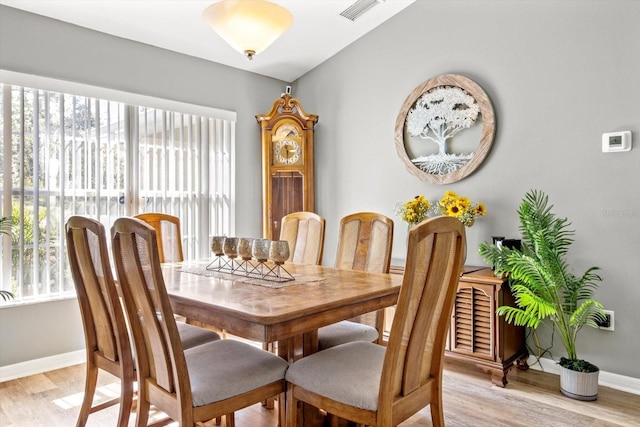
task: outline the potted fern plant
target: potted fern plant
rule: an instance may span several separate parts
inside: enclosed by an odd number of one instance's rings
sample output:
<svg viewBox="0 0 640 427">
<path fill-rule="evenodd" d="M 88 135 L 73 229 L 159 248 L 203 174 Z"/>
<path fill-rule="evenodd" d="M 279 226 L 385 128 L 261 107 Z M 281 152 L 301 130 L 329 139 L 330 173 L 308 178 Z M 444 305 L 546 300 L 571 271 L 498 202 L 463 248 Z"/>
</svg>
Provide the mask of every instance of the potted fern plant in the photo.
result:
<svg viewBox="0 0 640 427">
<path fill-rule="evenodd" d="M 551 211 L 553 206 L 549 204 L 547 194 L 532 189 L 524 197 L 518 211 L 522 241 L 522 249 L 512 249 L 485 242 L 480 245 L 479 254 L 489 263 L 495 266 L 496 274 L 508 274 L 511 289 L 516 301 L 516 307 L 502 306 L 497 309 L 497 314 L 505 316 L 506 322 L 537 329 L 546 318 L 559 333 L 567 355 L 559 361 L 561 368 L 561 392 L 569 397 L 582 400 L 593 400 L 597 399 L 598 367 L 577 357 L 576 340 L 578 333 L 584 326 L 597 327 L 596 320 L 604 314 L 602 304 L 591 297 L 601 279 L 597 273 L 598 267 L 590 267 L 582 276 L 576 276 L 570 268 L 565 256 L 573 240 L 574 231 L 569 229 L 570 223 L 567 218 L 559 218 Z"/>
</svg>

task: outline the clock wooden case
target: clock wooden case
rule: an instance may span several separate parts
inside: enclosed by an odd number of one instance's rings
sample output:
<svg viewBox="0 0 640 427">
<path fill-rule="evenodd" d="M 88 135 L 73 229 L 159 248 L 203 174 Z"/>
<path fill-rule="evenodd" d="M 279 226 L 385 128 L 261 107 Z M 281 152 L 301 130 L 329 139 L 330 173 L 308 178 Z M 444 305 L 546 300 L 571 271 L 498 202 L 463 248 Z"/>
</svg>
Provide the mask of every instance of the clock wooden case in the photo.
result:
<svg viewBox="0 0 640 427">
<path fill-rule="evenodd" d="M 275 101 L 269 113 L 257 115 L 256 118 L 261 127 L 262 153 L 262 223 L 263 237 L 274 240 L 279 239 L 280 233 L 281 219 L 289 213 L 303 211 L 315 211 L 314 149 L 314 127 L 318 120 L 318 115 L 305 113 L 299 101 L 286 93 Z"/>
</svg>

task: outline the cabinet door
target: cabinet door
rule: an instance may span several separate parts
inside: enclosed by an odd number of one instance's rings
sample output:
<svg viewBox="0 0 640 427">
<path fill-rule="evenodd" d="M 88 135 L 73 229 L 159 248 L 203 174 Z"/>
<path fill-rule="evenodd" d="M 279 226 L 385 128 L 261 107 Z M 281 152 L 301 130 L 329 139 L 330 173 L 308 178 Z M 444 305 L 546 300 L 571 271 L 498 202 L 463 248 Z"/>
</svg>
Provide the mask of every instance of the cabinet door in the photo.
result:
<svg viewBox="0 0 640 427">
<path fill-rule="evenodd" d="M 459 282 L 453 312 L 449 338 L 450 342 L 450 351 L 489 360 L 495 360 L 495 346 L 494 342 L 495 332 L 495 306 L 494 285 L 478 284 Z"/>
</svg>

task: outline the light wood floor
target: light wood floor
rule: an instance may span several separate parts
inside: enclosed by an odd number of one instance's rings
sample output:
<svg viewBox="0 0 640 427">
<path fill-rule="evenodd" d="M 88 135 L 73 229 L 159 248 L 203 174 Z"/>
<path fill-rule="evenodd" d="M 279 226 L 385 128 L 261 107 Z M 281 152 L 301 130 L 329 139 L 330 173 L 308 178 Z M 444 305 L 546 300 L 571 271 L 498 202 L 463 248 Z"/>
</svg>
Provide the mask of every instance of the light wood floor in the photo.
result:
<svg viewBox="0 0 640 427">
<path fill-rule="evenodd" d="M 533 370 L 523 371 L 511 370 L 508 387 L 500 388 L 492 385 L 487 374 L 482 373 L 472 365 L 454 361 L 446 361 L 443 385 L 443 395 L 446 425 L 451 427 L 460 426 L 468 427 L 527 426 L 543 427 L 552 426 L 640 426 L 640 396 L 600 386 L 598 400 L 593 402 L 581 402 L 567 398 L 559 393 L 559 376 Z M 0 426 L 31 427 L 74 426 L 83 391 L 84 375 L 84 364 L 11 381 L 0 383 Z M 236 413 L 236 425 L 249 427 L 276 426 L 276 410 L 268 410 L 258 404 Z M 90 415 L 87 427 L 113 427 L 117 418 L 117 406 Z M 99 382 L 101 396 L 107 396 L 118 392 L 118 381 L 107 374 L 101 374 Z M 431 426 L 429 409 L 425 408 L 400 426 L 405 427 Z M 134 425 L 135 414 L 131 414 L 130 426 Z"/>
</svg>

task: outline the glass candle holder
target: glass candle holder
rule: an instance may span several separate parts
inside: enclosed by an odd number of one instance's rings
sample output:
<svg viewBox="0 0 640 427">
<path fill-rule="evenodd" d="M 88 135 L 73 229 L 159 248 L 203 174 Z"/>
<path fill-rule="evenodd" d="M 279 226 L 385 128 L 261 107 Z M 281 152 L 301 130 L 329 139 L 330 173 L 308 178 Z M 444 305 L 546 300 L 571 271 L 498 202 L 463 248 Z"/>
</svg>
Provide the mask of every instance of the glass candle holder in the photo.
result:
<svg viewBox="0 0 640 427">
<path fill-rule="evenodd" d="M 221 256 L 225 253 L 223 249 L 226 236 L 222 235 L 224 236 L 213 236 L 212 238 L 211 245 L 211 249 L 215 256 Z"/>
<path fill-rule="evenodd" d="M 252 252 L 253 256 L 257 261 L 261 262 L 265 262 L 269 258 L 270 244 L 270 239 L 254 239 L 252 247 Z"/>
<path fill-rule="evenodd" d="M 227 237 L 225 239 L 223 247 L 224 253 L 228 258 L 233 258 L 237 257 L 238 253 L 238 245 L 239 239 L 236 237 Z"/>
<path fill-rule="evenodd" d="M 244 238 L 244 237 L 239 239 L 238 248 L 238 255 L 244 260 L 250 260 L 252 257 L 252 247 L 254 239 L 252 238 Z"/>
<path fill-rule="evenodd" d="M 284 263 L 289 257 L 289 248 L 288 241 L 284 240 L 278 240 L 276 241 L 272 241 L 270 246 L 269 257 L 274 263 L 280 265 Z"/>
</svg>

